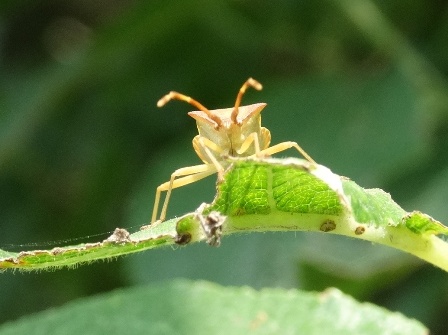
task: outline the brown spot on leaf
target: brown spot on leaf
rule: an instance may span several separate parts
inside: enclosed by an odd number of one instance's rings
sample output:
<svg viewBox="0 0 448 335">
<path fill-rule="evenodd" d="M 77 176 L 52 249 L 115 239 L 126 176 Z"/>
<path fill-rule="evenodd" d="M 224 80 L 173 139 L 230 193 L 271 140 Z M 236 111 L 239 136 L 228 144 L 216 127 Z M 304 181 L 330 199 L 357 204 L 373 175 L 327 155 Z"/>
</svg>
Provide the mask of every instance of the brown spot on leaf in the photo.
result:
<svg viewBox="0 0 448 335">
<path fill-rule="evenodd" d="M 361 226 L 358 226 L 355 230 L 355 234 L 358 235 L 360 235 L 364 233 L 365 231 L 365 227 Z"/>
<path fill-rule="evenodd" d="M 183 234 L 181 234 L 177 235 L 175 239 L 175 243 L 179 245 L 184 245 L 188 244 L 191 240 L 192 238 L 191 234 L 187 233 Z"/>
<path fill-rule="evenodd" d="M 330 220 L 328 219 L 321 224 L 320 229 L 320 230 L 324 232 L 328 232 L 333 230 L 336 229 L 336 223 L 332 220 Z"/>
</svg>

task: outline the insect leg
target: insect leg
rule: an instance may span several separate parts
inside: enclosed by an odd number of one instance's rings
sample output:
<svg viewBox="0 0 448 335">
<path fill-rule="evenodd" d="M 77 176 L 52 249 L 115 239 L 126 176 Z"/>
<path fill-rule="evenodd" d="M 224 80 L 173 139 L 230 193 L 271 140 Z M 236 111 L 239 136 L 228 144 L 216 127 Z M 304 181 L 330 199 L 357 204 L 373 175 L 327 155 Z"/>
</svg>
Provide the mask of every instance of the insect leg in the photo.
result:
<svg viewBox="0 0 448 335">
<path fill-rule="evenodd" d="M 172 189 L 176 188 L 181 187 L 188 184 L 193 183 L 206 177 L 216 172 L 215 166 L 210 164 L 203 164 L 201 165 L 191 166 L 178 169 L 172 173 L 170 181 L 164 183 L 157 187 L 154 206 L 152 216 L 151 223 L 154 223 L 156 221 L 159 204 L 160 200 L 160 196 L 162 191 L 167 191 L 167 192 L 162 209 L 159 220 L 163 221 L 165 218 Z M 182 177 L 178 179 L 175 177 Z"/>
<path fill-rule="evenodd" d="M 196 136 L 194 139 L 193 144 L 198 155 L 203 159 L 203 157 L 197 147 L 199 146 L 204 151 L 207 156 L 208 160 L 206 160 L 206 163 L 210 163 L 214 165 L 218 174 L 218 179 L 222 181 L 224 170 L 222 164 L 220 164 L 216 156 L 210 151 L 213 150 L 220 154 L 222 153 L 222 149 L 218 145 L 212 141 L 204 137 L 200 136 Z"/>
<path fill-rule="evenodd" d="M 255 151 L 255 155 L 259 157 L 260 151 L 261 153 L 260 148 L 259 140 L 258 136 L 256 132 L 252 132 L 249 136 L 246 137 L 239 150 L 238 148 L 237 153 L 241 155 L 242 154 L 247 151 L 251 144 L 253 143 Z"/>
<path fill-rule="evenodd" d="M 272 146 L 268 148 L 261 151 L 260 154 L 265 155 L 272 155 L 276 153 L 284 151 L 290 148 L 294 148 L 298 150 L 301 155 L 305 158 L 311 163 L 313 164 L 317 164 L 296 142 L 286 141 L 288 142 L 283 142 Z"/>
</svg>

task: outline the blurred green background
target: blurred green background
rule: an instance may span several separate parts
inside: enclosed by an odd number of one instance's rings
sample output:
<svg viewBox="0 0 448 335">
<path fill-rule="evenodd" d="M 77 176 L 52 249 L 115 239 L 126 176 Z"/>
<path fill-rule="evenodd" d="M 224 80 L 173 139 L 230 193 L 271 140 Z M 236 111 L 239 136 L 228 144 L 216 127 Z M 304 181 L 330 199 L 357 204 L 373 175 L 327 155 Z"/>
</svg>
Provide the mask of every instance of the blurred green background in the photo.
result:
<svg viewBox="0 0 448 335">
<path fill-rule="evenodd" d="M 249 90 L 242 103 L 267 102 L 262 124 L 271 130 L 274 144 L 286 140 L 297 141 L 314 159 L 339 174 L 348 176 L 364 187 L 382 187 L 407 210 L 420 209 L 448 225 L 448 5 L 442 1 L 331 0 L 229 1 L 191 0 L 179 1 L 7 1 L 0 3 L 0 247 L 6 251 L 54 247 L 45 243 L 112 231 L 116 227 L 135 227 L 149 223 L 155 190 L 177 168 L 201 163 L 190 145 L 196 131 L 194 120 L 186 115 L 192 107 L 176 101 L 159 110 L 155 101 L 172 89 L 194 97 L 210 109 L 231 107 L 241 84 L 251 75 L 265 86 L 262 92 Z M 394 250 L 334 236 L 305 233 L 274 233 L 227 237 L 218 249 L 202 245 L 152 251 L 74 269 L 35 273 L 6 272 L 0 275 L 0 323 L 79 298 L 120 287 L 185 277 L 215 281 L 222 284 L 321 290 L 334 285 L 362 301 L 370 301 L 416 318 L 428 325 L 434 334 L 445 334 L 447 326 L 448 274 Z M 213 199 L 215 177 L 174 191 L 168 217 L 184 214 Z M 292 150 L 277 156 L 298 156 Z M 102 240 L 108 233 L 90 239 Z M 72 240 L 56 244 L 80 243 Z"/>
</svg>

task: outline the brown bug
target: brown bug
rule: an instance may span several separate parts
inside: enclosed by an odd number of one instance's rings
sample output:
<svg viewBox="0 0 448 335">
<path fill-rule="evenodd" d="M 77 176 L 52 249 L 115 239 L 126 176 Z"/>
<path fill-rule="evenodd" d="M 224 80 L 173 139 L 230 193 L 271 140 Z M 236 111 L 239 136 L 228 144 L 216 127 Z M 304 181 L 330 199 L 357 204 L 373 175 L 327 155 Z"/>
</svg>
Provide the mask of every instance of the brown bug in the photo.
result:
<svg viewBox="0 0 448 335">
<path fill-rule="evenodd" d="M 164 221 L 172 189 L 196 182 L 214 173 L 218 173 L 218 179 L 222 180 L 225 168 L 228 164 L 226 160 L 227 157 L 266 157 L 293 147 L 312 164 L 317 164 L 296 142 L 289 141 L 270 146 L 271 136 L 270 131 L 266 128 L 261 126 L 261 112 L 267 104 L 259 103 L 246 106 L 240 106 L 242 97 L 249 86 L 261 91 L 262 85 L 250 77 L 242 86 L 238 92 L 234 107 L 214 110 L 209 110 L 197 101 L 188 96 L 172 91 L 158 101 L 157 106 L 161 107 L 171 100 L 182 100 L 199 109 L 188 113 L 196 121 L 199 134 L 193 138 L 193 148 L 204 164 L 186 167 L 178 169 L 173 172 L 169 181 L 162 184 L 157 188 L 151 222 L 156 222 L 161 192 L 168 191 L 160 214 L 159 221 Z"/>
</svg>

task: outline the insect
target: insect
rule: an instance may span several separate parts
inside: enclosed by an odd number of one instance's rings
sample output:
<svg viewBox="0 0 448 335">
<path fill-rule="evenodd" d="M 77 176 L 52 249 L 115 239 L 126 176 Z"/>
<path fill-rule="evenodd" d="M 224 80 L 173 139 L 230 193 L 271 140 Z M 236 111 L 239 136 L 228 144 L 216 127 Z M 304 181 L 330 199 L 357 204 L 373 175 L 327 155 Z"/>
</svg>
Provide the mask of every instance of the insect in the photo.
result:
<svg viewBox="0 0 448 335">
<path fill-rule="evenodd" d="M 250 77 L 241 87 L 238 93 L 233 108 L 210 110 L 189 96 L 173 91 L 162 97 L 157 103 L 157 107 L 162 107 L 171 100 L 179 100 L 187 102 L 199 110 L 189 112 L 188 115 L 195 119 L 199 134 L 193 138 L 193 148 L 204 164 L 180 168 L 174 171 L 169 181 L 164 183 L 157 187 L 151 223 L 156 222 L 160 200 L 161 192 L 167 192 L 158 222 L 165 219 L 172 190 L 200 180 L 215 173 L 218 173 L 218 180 L 222 180 L 224 171 L 228 164 L 226 157 L 267 157 L 290 148 L 294 148 L 311 163 L 316 164 L 314 160 L 295 142 L 289 141 L 270 146 L 271 136 L 270 132 L 267 128 L 261 127 L 261 112 L 267 103 L 260 103 L 244 106 L 240 106 L 243 95 L 250 86 L 257 90 L 262 90 L 262 84 Z"/>
</svg>

